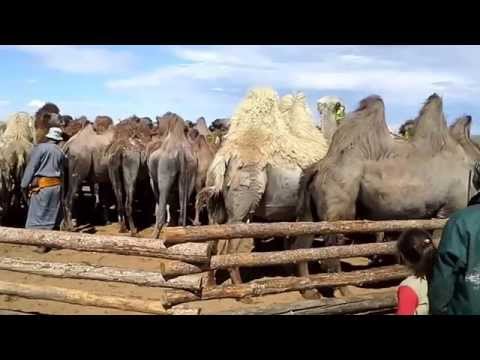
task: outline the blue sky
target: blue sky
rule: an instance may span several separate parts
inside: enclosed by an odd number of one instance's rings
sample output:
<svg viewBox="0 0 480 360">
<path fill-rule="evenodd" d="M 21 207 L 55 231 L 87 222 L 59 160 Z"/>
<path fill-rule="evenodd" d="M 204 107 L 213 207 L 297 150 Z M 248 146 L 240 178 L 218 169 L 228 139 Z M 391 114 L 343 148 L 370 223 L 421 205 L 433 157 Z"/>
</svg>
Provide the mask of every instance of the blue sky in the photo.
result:
<svg viewBox="0 0 480 360">
<path fill-rule="evenodd" d="M 271 86 L 282 95 L 296 91 L 303 91 L 308 97 L 313 112 L 318 119 L 315 107 L 316 99 L 326 95 L 335 95 L 345 99 L 347 111 L 352 110 L 361 99 L 371 94 L 381 95 L 385 101 L 387 121 L 394 130 L 405 120 L 416 115 L 422 103 L 431 93 L 436 92 L 443 96 L 445 112 L 449 123 L 462 114 L 471 114 L 474 119 L 473 133 L 480 134 L 480 107 L 476 105 L 480 94 L 480 71 L 476 62 L 480 55 L 480 46 L 213 46 L 50 46 L 0 46 L 0 119 L 15 111 L 35 111 L 44 101 L 52 101 L 59 105 L 63 113 L 74 116 L 87 115 L 90 119 L 100 114 L 110 115 L 116 120 L 133 114 L 153 117 L 171 110 L 190 120 L 203 116 L 210 122 L 216 118 L 229 117 L 250 87 Z"/>
</svg>

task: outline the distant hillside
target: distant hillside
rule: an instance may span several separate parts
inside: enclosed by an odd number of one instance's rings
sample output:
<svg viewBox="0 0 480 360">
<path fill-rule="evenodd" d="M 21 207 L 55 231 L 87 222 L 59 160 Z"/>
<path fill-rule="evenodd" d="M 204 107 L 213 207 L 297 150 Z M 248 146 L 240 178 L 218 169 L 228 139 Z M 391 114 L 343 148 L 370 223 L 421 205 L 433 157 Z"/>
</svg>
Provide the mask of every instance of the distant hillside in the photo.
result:
<svg viewBox="0 0 480 360">
<path fill-rule="evenodd" d="M 478 144 L 480 144 L 480 135 L 471 135 L 472 140 L 476 142 Z"/>
</svg>

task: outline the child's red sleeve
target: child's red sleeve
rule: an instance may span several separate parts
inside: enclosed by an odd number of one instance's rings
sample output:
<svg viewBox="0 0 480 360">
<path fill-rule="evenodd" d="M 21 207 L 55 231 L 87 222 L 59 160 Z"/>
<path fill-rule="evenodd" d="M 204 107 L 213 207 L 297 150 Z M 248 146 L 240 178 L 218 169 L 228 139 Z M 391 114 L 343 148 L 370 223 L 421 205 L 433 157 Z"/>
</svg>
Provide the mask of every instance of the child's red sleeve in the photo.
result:
<svg viewBox="0 0 480 360">
<path fill-rule="evenodd" d="M 397 315 L 414 315 L 419 302 L 418 296 L 416 294 L 413 289 L 408 286 L 400 286 L 397 291 L 398 305 L 397 311 Z"/>
</svg>

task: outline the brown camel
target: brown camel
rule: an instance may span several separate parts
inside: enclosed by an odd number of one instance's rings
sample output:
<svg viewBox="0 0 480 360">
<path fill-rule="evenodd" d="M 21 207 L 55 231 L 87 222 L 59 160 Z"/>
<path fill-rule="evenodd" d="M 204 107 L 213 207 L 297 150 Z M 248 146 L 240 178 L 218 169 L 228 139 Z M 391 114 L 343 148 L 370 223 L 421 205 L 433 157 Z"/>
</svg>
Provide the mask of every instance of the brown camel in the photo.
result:
<svg viewBox="0 0 480 360">
<path fill-rule="evenodd" d="M 98 116 L 96 117 L 93 125 L 93 129 L 96 133 L 101 134 L 106 131 L 112 126 L 113 126 L 113 122 L 112 118 L 108 116 L 102 115 L 103 116 Z"/>
<path fill-rule="evenodd" d="M 194 128 L 188 133 L 191 139 L 193 151 L 197 159 L 196 179 L 194 188 L 195 194 L 199 194 L 201 190 L 205 187 L 206 183 L 208 169 L 213 161 L 215 154 L 218 149 L 215 145 L 208 142 L 209 136 L 200 134 L 199 131 Z M 200 219 L 201 211 L 195 203 L 195 217 L 193 221 L 193 225 L 201 225 Z"/>
<path fill-rule="evenodd" d="M 112 127 L 106 129 L 103 133 L 99 134 L 94 130 L 92 124 L 88 124 L 84 128 L 71 138 L 64 144 L 63 148 L 67 156 L 66 187 L 66 193 L 64 203 L 64 220 L 62 228 L 68 231 L 73 231 L 72 212 L 74 197 L 83 181 L 86 180 L 90 185 L 91 190 L 96 194 L 96 202 L 100 204 L 102 208 L 102 212 L 105 222 L 109 224 L 108 217 L 108 209 L 106 201 L 106 192 L 110 183 L 108 171 L 108 159 L 105 155 L 105 151 L 112 141 L 114 134 Z"/>
<path fill-rule="evenodd" d="M 115 125 L 113 129 L 114 133 L 112 143 L 107 147 L 106 152 L 109 176 L 113 187 L 117 203 L 117 210 L 120 226 L 120 232 L 127 232 L 127 220 L 131 236 L 135 236 L 138 232 L 133 219 L 133 203 L 136 186 L 140 181 L 148 179 L 148 171 L 146 157 L 146 145 L 151 141 L 151 130 L 148 123 L 136 117 L 131 117 Z"/>
<path fill-rule="evenodd" d="M 38 109 L 34 116 L 35 120 L 34 122 L 35 126 L 36 136 L 36 143 L 42 143 L 47 141 L 46 136 L 50 127 L 58 127 L 63 128 L 65 125 L 64 120 L 61 116 L 57 116 L 61 113 L 57 105 L 48 102 Z"/>
<path fill-rule="evenodd" d="M 348 115 L 346 120 L 334 134 L 330 148 L 325 158 L 304 172 L 301 181 L 298 208 L 298 219 L 302 221 L 328 221 L 362 219 L 380 220 L 399 219 L 446 218 L 449 214 L 466 205 L 469 174 L 479 156 L 469 151 L 469 144 L 462 144 L 452 136 L 444 120 L 442 101 L 438 95 L 434 94 L 429 97 L 419 113 L 415 134 L 410 142 L 395 142 L 390 135 L 385 121 L 383 100 L 377 96 L 371 96 L 361 101 L 358 109 Z M 467 118 L 458 122 L 455 127 L 457 138 L 464 138 L 471 121 Z M 312 236 L 297 238 L 294 248 L 309 248 L 312 244 Z M 300 276 L 308 276 L 307 263 L 299 264 Z M 327 244 L 333 244 L 337 237 L 329 235 Z"/>
<path fill-rule="evenodd" d="M 162 118 L 158 124 L 166 124 L 166 131 L 159 148 L 151 153 L 148 159 L 148 166 L 152 189 L 154 193 L 156 201 L 156 220 L 154 233 L 154 237 L 158 238 L 161 230 L 166 222 L 167 203 L 169 202 L 169 196 L 175 185 L 178 187 L 178 197 L 180 217 L 180 224 L 185 227 L 187 223 L 187 209 L 188 201 L 194 189 L 196 179 L 195 178 L 197 162 L 192 146 L 185 133 L 185 121 L 179 116 L 172 113 L 168 113 L 164 115 L 165 123 Z"/>
<path fill-rule="evenodd" d="M 81 117 L 79 118 L 71 121 L 65 126 L 63 130 L 64 136 L 65 136 L 67 141 L 81 130 L 91 122 L 85 117 Z"/>
</svg>

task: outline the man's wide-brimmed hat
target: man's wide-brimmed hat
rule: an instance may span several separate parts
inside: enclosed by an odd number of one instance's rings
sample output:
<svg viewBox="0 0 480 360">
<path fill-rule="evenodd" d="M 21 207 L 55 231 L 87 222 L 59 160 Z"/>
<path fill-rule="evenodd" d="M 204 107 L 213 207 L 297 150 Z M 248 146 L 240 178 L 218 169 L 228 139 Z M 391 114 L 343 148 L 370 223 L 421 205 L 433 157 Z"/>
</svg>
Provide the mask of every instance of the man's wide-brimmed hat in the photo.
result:
<svg viewBox="0 0 480 360">
<path fill-rule="evenodd" d="M 63 139 L 63 132 L 60 128 L 56 127 L 51 127 L 49 130 L 48 135 L 47 133 L 46 138 L 57 141 L 62 141 Z"/>
</svg>

